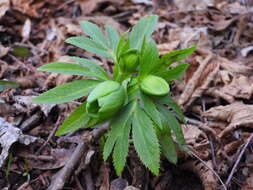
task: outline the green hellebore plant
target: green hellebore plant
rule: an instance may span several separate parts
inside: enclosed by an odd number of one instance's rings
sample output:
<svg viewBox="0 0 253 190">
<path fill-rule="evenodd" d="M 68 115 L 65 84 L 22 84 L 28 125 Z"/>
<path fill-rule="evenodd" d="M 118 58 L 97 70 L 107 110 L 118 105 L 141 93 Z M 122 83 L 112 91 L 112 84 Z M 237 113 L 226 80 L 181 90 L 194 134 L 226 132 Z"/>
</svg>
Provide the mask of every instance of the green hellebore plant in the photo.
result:
<svg viewBox="0 0 253 190">
<path fill-rule="evenodd" d="M 168 94 L 170 90 L 168 83 L 163 78 L 152 75 L 150 75 L 141 81 L 140 86 L 141 90 L 146 94 L 149 95 L 160 96 L 164 96 Z"/>
<path fill-rule="evenodd" d="M 70 57 L 75 63 L 57 62 L 43 65 L 39 70 L 57 73 L 84 76 L 90 79 L 82 80 L 77 80 L 54 88 L 32 99 L 34 102 L 45 104 L 57 104 L 72 101 L 80 98 L 84 96 L 88 96 L 86 101 L 76 108 L 64 122 L 56 132 L 57 136 L 71 132 L 81 128 L 93 127 L 104 122 L 110 122 L 109 131 L 103 136 L 106 138 L 103 149 L 103 159 L 106 160 L 112 155 L 113 164 L 115 168 L 117 175 L 121 175 L 125 165 L 129 147 L 130 139 L 142 163 L 155 175 L 159 175 L 160 159 L 161 154 L 165 156 L 170 162 L 177 163 L 176 143 L 183 150 L 187 150 L 183 134 L 180 126 L 180 122 L 184 122 L 184 116 L 178 105 L 174 102 L 169 93 L 170 91 L 169 84 L 182 76 L 188 65 L 179 62 L 197 50 L 195 46 L 187 49 L 175 50 L 160 57 L 158 49 L 154 40 L 152 40 L 151 35 L 154 31 L 158 18 L 156 15 L 151 15 L 141 19 L 129 32 L 119 35 L 117 31 L 110 26 L 105 25 L 105 33 L 101 31 L 97 25 L 87 21 L 80 22 L 82 29 L 89 37 L 80 36 L 67 38 L 66 42 L 102 57 L 110 59 L 114 62 L 113 75 L 111 78 L 104 69 L 93 61 L 79 57 Z M 173 62 L 181 63 L 176 66 L 172 66 Z"/>
<path fill-rule="evenodd" d="M 134 49 L 132 49 L 128 51 L 121 55 L 120 58 L 119 62 L 120 68 L 121 70 L 127 73 L 131 73 L 134 72 L 139 64 L 139 58 L 138 51 Z"/>
<path fill-rule="evenodd" d="M 108 80 L 97 85 L 95 89 L 91 92 L 87 99 L 86 111 L 90 116 L 95 118 L 106 119 L 114 115 L 124 104 L 127 95 L 126 94 L 124 87 L 117 82 Z"/>
</svg>

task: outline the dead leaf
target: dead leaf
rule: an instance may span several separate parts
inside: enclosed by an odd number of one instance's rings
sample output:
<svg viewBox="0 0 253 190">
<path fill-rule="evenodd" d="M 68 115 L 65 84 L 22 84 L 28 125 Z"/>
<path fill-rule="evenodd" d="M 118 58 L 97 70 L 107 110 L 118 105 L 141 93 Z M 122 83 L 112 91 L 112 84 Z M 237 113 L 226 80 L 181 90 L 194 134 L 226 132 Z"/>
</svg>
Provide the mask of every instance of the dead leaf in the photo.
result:
<svg viewBox="0 0 253 190">
<path fill-rule="evenodd" d="M 231 134 L 235 130 L 239 128 L 246 127 L 252 128 L 253 120 L 253 105 L 248 105 L 241 102 L 236 102 L 226 106 L 219 106 L 213 107 L 205 112 L 203 113 L 203 117 L 207 117 L 212 118 L 214 119 L 228 122 L 228 125 L 219 135 L 220 138 L 226 135 Z"/>
<path fill-rule="evenodd" d="M 31 20 L 30 19 L 26 19 L 26 20 L 23 26 L 22 30 L 22 34 L 21 34 L 23 38 L 23 41 L 25 41 L 29 40 L 31 29 Z"/>
<path fill-rule="evenodd" d="M 209 6 L 213 6 L 214 4 L 214 0 L 201 0 L 203 1 L 195 0 L 174 0 L 175 5 L 179 8 L 180 11 L 184 11 L 197 10 L 201 10 L 205 9 Z"/>
<path fill-rule="evenodd" d="M 4 162 L 8 156 L 10 147 L 16 142 L 22 143 L 23 144 L 28 145 L 31 143 L 36 142 L 34 141 L 38 138 L 32 136 L 26 135 L 23 134 L 21 130 L 15 127 L 10 123 L 6 122 L 3 118 L 0 118 L 0 142 L 2 149 L 2 151 L 0 157 L 0 166 L 1 168 L 4 163 Z"/>
<path fill-rule="evenodd" d="M 8 11 L 10 7 L 10 0 L 0 0 L 0 18 L 5 15 L 6 11 Z"/>
<path fill-rule="evenodd" d="M 243 57 L 247 57 L 248 55 L 248 54 L 252 53 L 253 49 L 253 46 L 249 46 L 247 47 L 246 47 L 241 50 L 241 54 Z"/>
<path fill-rule="evenodd" d="M 9 53 L 10 48 L 8 47 L 4 47 L 0 42 L 0 58 L 6 55 L 7 55 L 8 51 Z M 1 11 L 1 10 L 0 9 L 0 11 Z M 0 69 L 0 71 L 1 71 L 1 70 Z"/>
</svg>

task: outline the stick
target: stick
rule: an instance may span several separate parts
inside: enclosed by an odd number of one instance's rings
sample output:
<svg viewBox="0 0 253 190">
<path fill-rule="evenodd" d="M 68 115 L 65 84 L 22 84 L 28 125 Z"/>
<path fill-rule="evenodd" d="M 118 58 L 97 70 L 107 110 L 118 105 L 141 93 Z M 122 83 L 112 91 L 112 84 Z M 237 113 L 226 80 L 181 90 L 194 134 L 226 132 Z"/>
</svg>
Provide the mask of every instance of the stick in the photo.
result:
<svg viewBox="0 0 253 190">
<path fill-rule="evenodd" d="M 106 123 L 101 126 L 102 127 L 96 128 L 94 130 L 83 136 L 84 138 L 84 140 L 79 143 L 74 152 L 66 164 L 55 176 L 47 190 L 61 190 L 64 186 L 65 183 L 71 175 L 77 164 L 80 160 L 83 155 L 86 151 L 87 150 L 87 146 L 86 145 L 92 142 L 97 139 L 104 133 L 105 133 L 109 126 L 109 125 L 110 124 Z"/>
<path fill-rule="evenodd" d="M 248 138 L 246 143 L 242 149 L 233 167 L 227 180 L 225 184 L 226 184 L 227 187 L 230 182 L 237 167 L 242 157 L 242 156 L 244 153 L 246 149 L 253 137 L 253 133 L 252 133 L 249 138 Z"/>
</svg>

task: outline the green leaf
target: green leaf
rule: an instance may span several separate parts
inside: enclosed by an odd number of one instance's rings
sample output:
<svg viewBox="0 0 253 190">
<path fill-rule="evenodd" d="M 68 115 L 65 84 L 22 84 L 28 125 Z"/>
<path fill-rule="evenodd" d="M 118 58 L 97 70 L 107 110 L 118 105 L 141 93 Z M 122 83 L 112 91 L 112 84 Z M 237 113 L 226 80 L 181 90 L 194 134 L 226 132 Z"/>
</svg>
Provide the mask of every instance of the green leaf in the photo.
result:
<svg viewBox="0 0 253 190">
<path fill-rule="evenodd" d="M 96 42 L 91 39 L 86 37 L 81 37 L 82 36 L 78 37 L 72 37 L 68 38 L 65 42 L 75 46 L 83 49 L 87 51 L 89 51 L 99 56 L 107 58 L 113 58 L 112 54 L 105 48 L 100 44 Z"/>
<path fill-rule="evenodd" d="M 85 125 L 89 120 L 89 118 L 86 112 L 86 102 L 84 102 L 74 110 L 58 129 L 55 135 L 57 136 L 61 136 L 62 135 L 76 130 L 85 126 Z"/>
<path fill-rule="evenodd" d="M 31 52 L 29 48 L 20 46 L 15 46 L 13 49 L 13 55 L 20 57 L 27 57 L 31 56 Z"/>
<path fill-rule="evenodd" d="M 162 72 L 157 73 L 157 75 L 163 78 L 167 81 L 169 82 L 173 80 L 180 79 L 186 70 L 188 68 L 189 64 L 181 64 L 171 69 L 164 71 L 160 71 Z"/>
<path fill-rule="evenodd" d="M 131 121 L 132 120 L 128 121 L 122 130 L 120 135 L 117 139 L 113 152 L 113 162 L 117 175 L 120 176 L 124 168 L 126 161 L 126 159 L 128 154 L 129 142 L 129 136 L 131 128 Z"/>
<path fill-rule="evenodd" d="M 136 49 L 140 49 L 142 45 L 143 39 L 145 38 L 149 41 L 151 35 L 154 31 L 157 23 L 158 18 L 159 17 L 155 15 L 151 15 L 149 16 L 148 16 L 139 20 L 138 22 L 133 28 L 131 32 L 129 37 L 130 41 L 130 47 Z"/>
<path fill-rule="evenodd" d="M 174 133 L 176 137 L 177 141 L 183 150 L 186 150 L 186 144 L 181 127 L 179 123 L 173 114 L 168 109 L 161 105 L 158 105 L 159 112 L 160 111 L 163 115 L 164 117 L 167 121 L 169 126 Z"/>
<path fill-rule="evenodd" d="M 170 132 L 166 133 L 161 133 L 159 136 L 159 140 L 162 152 L 167 159 L 172 163 L 176 164 L 177 162 L 177 153 L 175 143 L 174 143 Z"/>
<path fill-rule="evenodd" d="M 15 88 L 19 87 L 19 84 L 15 82 L 12 81 L 0 80 L 0 92 L 6 89 L 11 88 Z"/>
<path fill-rule="evenodd" d="M 76 80 L 76 81 L 64 84 L 65 85 L 58 86 L 44 93 L 39 96 L 32 99 L 34 103 L 49 104 L 56 104 L 68 102 L 79 98 L 83 96 L 85 96 L 90 93 L 90 92 L 96 85 L 100 83 L 100 81 L 94 80 Z"/>
<path fill-rule="evenodd" d="M 87 59 L 74 56 L 70 56 L 70 58 L 82 64 L 82 66 L 86 67 L 87 68 L 94 73 L 95 76 L 96 74 L 96 77 L 101 79 L 104 80 L 109 80 L 110 78 L 106 72 L 102 67 L 98 65 L 94 62 L 90 60 Z"/>
<path fill-rule="evenodd" d="M 168 66 L 173 63 L 176 62 L 178 62 L 186 58 L 192 54 L 197 48 L 196 46 L 193 46 L 190 48 L 178 50 L 176 50 L 169 52 L 169 53 L 162 56 L 160 60 L 160 64 L 166 64 L 166 66 Z"/>
<path fill-rule="evenodd" d="M 140 76 L 142 77 L 147 75 L 152 72 L 153 72 L 157 65 L 159 60 L 159 53 L 156 44 L 152 39 L 150 42 L 145 44 L 144 47 L 144 51 L 142 53 L 140 61 Z"/>
<path fill-rule="evenodd" d="M 118 139 L 120 141 L 122 136 L 124 135 L 124 129 L 126 126 L 129 119 L 132 115 L 133 111 L 134 111 L 136 106 L 136 102 L 133 101 L 126 106 L 121 109 L 118 116 L 113 118 L 113 119 L 111 122 L 111 124 L 110 129 L 108 133 L 108 137 L 104 146 L 103 155 L 103 159 L 106 160 L 107 160 L 112 151 L 115 144 Z M 118 168 L 120 169 L 121 167 L 119 166 Z M 124 156 L 119 156 L 122 157 Z"/>
<path fill-rule="evenodd" d="M 80 24 L 83 31 L 85 33 L 91 37 L 94 41 L 100 44 L 105 48 L 108 48 L 108 42 L 106 38 L 97 25 L 87 21 L 81 21 Z"/>
<path fill-rule="evenodd" d="M 108 79 L 91 70 L 90 69 L 78 64 L 73 63 L 61 62 L 52 62 L 54 63 L 47 64 L 42 66 L 38 68 L 38 70 L 57 73 L 63 74 L 76 75 L 78 75 L 92 77 L 96 77 L 99 79 L 103 80 L 107 80 Z"/>
<path fill-rule="evenodd" d="M 110 47 L 114 52 L 116 55 L 116 51 L 120 38 L 118 32 L 112 27 L 110 25 L 106 25 L 105 28 L 109 39 L 110 45 Z"/>
<path fill-rule="evenodd" d="M 156 125 L 161 129 L 162 127 L 162 123 L 161 121 L 160 114 L 157 109 L 155 104 L 154 103 L 152 99 L 151 99 L 147 96 L 142 93 L 141 94 L 141 99 L 142 107 L 147 114 Z"/>
<path fill-rule="evenodd" d="M 141 160 L 147 168 L 149 168 L 153 174 L 157 175 L 159 174 L 160 150 L 158 140 L 154 126 L 152 122 L 146 113 L 138 106 L 137 109 L 134 114 L 133 120 L 132 133 L 134 145 L 137 152 Z"/>
<path fill-rule="evenodd" d="M 180 121 L 185 123 L 185 117 L 179 105 L 173 100 L 171 96 L 167 95 L 169 96 L 164 97 L 157 99 L 159 98 L 155 99 L 162 104 L 164 104 L 168 106 L 173 109 L 173 112 L 174 110 L 176 114 Z"/>
</svg>

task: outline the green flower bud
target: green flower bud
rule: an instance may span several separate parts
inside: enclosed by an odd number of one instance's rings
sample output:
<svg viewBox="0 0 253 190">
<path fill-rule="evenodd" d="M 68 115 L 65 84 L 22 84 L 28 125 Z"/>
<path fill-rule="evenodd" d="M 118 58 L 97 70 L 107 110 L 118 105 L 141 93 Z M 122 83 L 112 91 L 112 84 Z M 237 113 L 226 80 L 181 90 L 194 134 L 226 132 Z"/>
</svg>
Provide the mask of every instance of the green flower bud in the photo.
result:
<svg viewBox="0 0 253 190">
<path fill-rule="evenodd" d="M 163 78 L 152 75 L 149 75 L 141 82 L 140 87 L 141 89 L 145 94 L 157 96 L 163 96 L 168 94 L 170 90 L 168 83 L 163 79 Z"/>
<path fill-rule="evenodd" d="M 120 60 L 119 63 L 120 67 L 123 72 L 130 72 L 130 73 L 135 71 L 139 63 L 139 58 L 138 51 L 133 49 L 131 50 L 130 50 L 120 56 Z"/>
<path fill-rule="evenodd" d="M 112 81 L 107 81 L 100 83 L 90 94 L 87 99 L 86 111 L 90 116 L 95 118 L 106 119 L 110 117 L 114 114 L 123 106 L 125 101 L 126 95 L 125 89 L 118 82 Z"/>
</svg>

